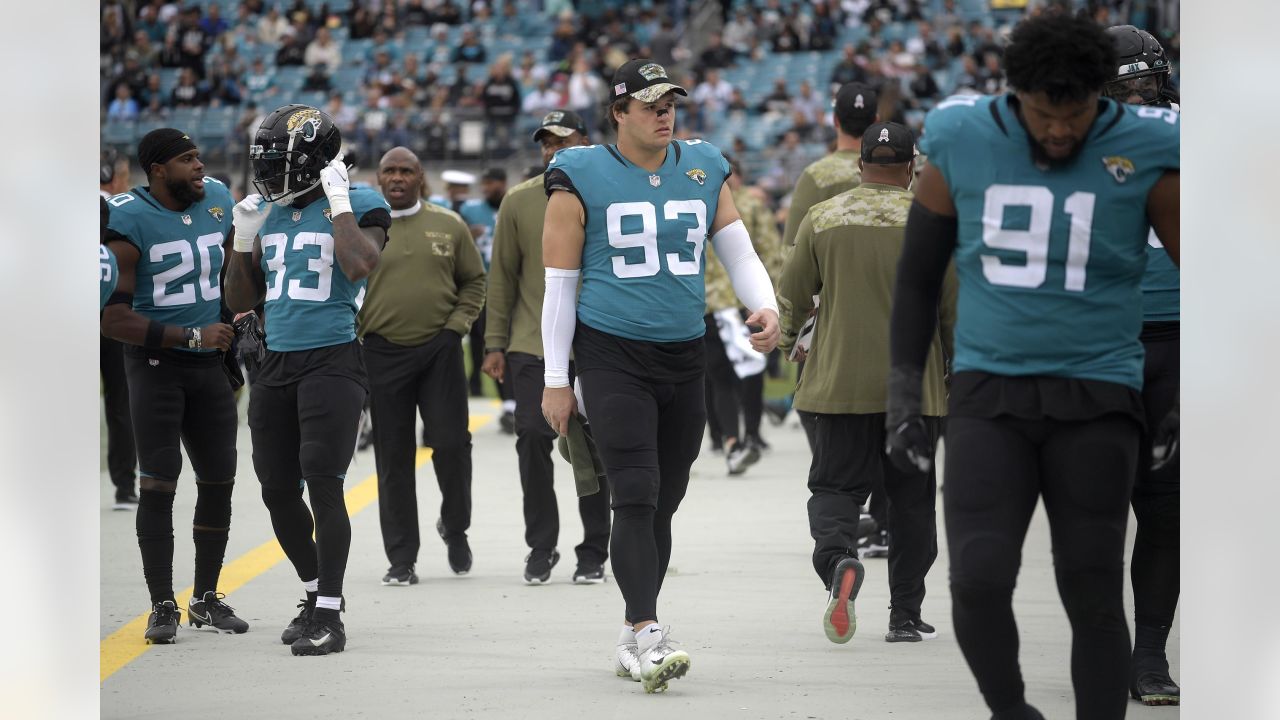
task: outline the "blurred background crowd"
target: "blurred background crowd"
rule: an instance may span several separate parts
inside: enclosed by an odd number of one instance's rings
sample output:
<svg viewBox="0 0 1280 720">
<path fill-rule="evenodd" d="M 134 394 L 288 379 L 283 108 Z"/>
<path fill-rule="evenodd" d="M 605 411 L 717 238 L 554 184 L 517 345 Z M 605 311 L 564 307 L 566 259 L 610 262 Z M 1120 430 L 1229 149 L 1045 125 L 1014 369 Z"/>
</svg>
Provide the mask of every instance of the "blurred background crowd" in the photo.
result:
<svg viewBox="0 0 1280 720">
<path fill-rule="evenodd" d="M 237 198 L 246 193 L 248 140 L 263 115 L 291 101 L 322 107 L 340 127 L 351 160 L 366 173 L 389 147 L 404 145 L 418 153 L 436 178 L 445 167 L 473 170 L 499 166 L 521 178 L 541 169 L 531 134 L 547 111 L 569 107 L 586 118 L 594 142 L 610 141 L 603 110 L 613 69 L 631 57 L 648 57 L 662 64 L 691 94 L 680 106 L 678 136 L 705 138 L 738 159 L 747 177 L 779 214 L 799 173 L 832 145 L 831 96 L 843 82 L 872 82 L 880 87 L 880 116 L 917 128 L 936 101 L 955 93 L 1002 93 L 1006 84 L 1000 62 L 1006 37 L 1015 21 L 1054 3 L 1090 13 L 1105 25 L 1131 23 L 1155 33 L 1171 57 L 1177 83 L 1179 24 L 1177 0 L 490 0 L 207 0 L 184 5 L 166 0 L 103 0 L 101 26 L 102 147 L 127 159 L 138 139 L 153 127 L 176 126 L 196 138 L 210 171 L 230 179 Z"/>
</svg>

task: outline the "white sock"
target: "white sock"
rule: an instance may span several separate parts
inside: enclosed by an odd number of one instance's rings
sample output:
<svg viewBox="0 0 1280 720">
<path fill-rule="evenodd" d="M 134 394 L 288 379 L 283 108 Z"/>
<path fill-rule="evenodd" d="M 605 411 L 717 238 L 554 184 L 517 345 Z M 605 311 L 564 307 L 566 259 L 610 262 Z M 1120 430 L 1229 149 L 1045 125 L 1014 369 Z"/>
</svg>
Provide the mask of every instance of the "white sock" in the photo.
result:
<svg viewBox="0 0 1280 720">
<path fill-rule="evenodd" d="M 515 400 L 502 400 L 502 411 L 514 413 L 516 406 Z"/>
<path fill-rule="evenodd" d="M 323 608 L 337 611 L 341 609 L 341 597 L 337 597 L 317 596 L 317 608 Z"/>
<path fill-rule="evenodd" d="M 637 643 L 641 651 L 646 651 L 656 645 L 663 637 L 662 627 L 658 624 L 654 623 L 640 630 L 635 633 Z"/>
<path fill-rule="evenodd" d="M 305 591 L 310 592 L 318 592 L 318 578 L 303 582 Z"/>
<path fill-rule="evenodd" d="M 623 625 L 618 641 L 618 645 L 636 644 L 636 635 L 633 627 Z"/>
</svg>

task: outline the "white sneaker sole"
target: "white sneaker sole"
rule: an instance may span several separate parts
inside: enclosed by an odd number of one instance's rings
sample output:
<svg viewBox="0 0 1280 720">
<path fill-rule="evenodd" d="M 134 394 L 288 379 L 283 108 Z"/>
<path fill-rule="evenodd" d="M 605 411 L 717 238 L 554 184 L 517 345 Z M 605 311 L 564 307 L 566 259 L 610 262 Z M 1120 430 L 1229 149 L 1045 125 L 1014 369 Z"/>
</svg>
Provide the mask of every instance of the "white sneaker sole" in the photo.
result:
<svg viewBox="0 0 1280 720">
<path fill-rule="evenodd" d="M 678 679 L 686 675 L 691 665 L 691 660 L 686 652 L 678 650 L 667 655 L 648 678 L 641 676 L 641 682 L 646 693 L 654 693 L 663 692 L 667 689 L 669 680 Z"/>
</svg>

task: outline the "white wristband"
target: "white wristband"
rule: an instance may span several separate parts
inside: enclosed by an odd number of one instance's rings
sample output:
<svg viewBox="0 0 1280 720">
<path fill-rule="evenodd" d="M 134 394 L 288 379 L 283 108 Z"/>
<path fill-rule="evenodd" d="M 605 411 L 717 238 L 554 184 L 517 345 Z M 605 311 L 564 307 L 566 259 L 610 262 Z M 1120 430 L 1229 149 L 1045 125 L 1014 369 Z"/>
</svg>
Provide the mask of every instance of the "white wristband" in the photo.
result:
<svg viewBox="0 0 1280 720">
<path fill-rule="evenodd" d="M 345 213 L 353 213 L 348 193 L 344 191 L 339 193 L 331 189 L 333 195 L 328 198 L 332 218 Z"/>
<path fill-rule="evenodd" d="M 237 231 L 233 235 L 233 250 L 236 252 L 249 253 L 253 252 L 257 235 L 256 232 L 244 236 L 237 227 Z"/>
</svg>

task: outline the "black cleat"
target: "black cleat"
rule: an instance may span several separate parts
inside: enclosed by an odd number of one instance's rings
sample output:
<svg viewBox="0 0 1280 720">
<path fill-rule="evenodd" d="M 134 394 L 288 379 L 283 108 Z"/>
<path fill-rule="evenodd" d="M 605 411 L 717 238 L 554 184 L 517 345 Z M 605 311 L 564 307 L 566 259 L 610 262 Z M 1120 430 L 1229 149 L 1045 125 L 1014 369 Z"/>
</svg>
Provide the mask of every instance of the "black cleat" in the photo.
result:
<svg viewBox="0 0 1280 720">
<path fill-rule="evenodd" d="M 321 620 L 313 617 L 307 628 L 307 632 L 291 644 L 291 653 L 296 656 L 323 655 L 341 652 L 345 649 L 346 639 L 344 624 L 339 620 Z"/>
<path fill-rule="evenodd" d="M 152 612 L 149 616 L 144 638 L 148 644 L 174 644 L 180 619 L 180 613 L 174 600 L 166 600 L 154 604 Z"/>
<path fill-rule="evenodd" d="M 1130 693 L 1133 698 L 1149 706 L 1172 705 L 1180 705 L 1180 687 L 1172 679 L 1169 673 L 1167 660 L 1162 656 L 1135 657 L 1131 672 Z"/>
<path fill-rule="evenodd" d="M 419 580 L 412 565 L 407 567 L 391 567 L 382 579 L 381 583 L 385 586 L 405 586 L 417 584 Z"/>
<path fill-rule="evenodd" d="M 603 564 L 589 563 L 579 562 L 572 579 L 572 583 L 581 585 L 594 584 L 605 583 L 605 573 Z"/>
<path fill-rule="evenodd" d="M 550 550 L 534 550 L 526 558 L 526 568 L 524 572 L 524 579 L 526 583 L 531 585 L 544 584 L 549 580 L 552 568 L 559 562 L 560 555 L 556 549 Z"/>
<path fill-rule="evenodd" d="M 234 608 L 223 602 L 224 594 L 208 590 L 199 601 L 192 599 L 189 604 L 188 611 L 188 622 L 198 630 L 207 625 L 209 629 L 220 633 L 235 634 L 245 633 L 249 627 L 248 623 L 235 615 Z"/>
<path fill-rule="evenodd" d="M 993 714 L 991 720 L 1045 720 L 1044 716 L 1033 706 L 1024 703 L 1022 706 Z"/>
<path fill-rule="evenodd" d="M 515 418 L 513 412 L 509 411 L 504 411 L 501 415 L 499 420 L 501 432 L 508 435 L 515 435 Z"/>
<path fill-rule="evenodd" d="M 299 614 L 288 625 L 282 633 L 281 640 L 283 644 L 291 645 L 306 633 L 314 611 L 316 601 L 303 598 L 297 606 L 300 610 Z"/>
<path fill-rule="evenodd" d="M 448 561 L 452 572 L 458 575 L 467 575 L 472 567 L 473 556 L 465 534 L 452 540 L 447 538 L 442 518 L 438 518 L 436 528 L 439 535 L 446 544 Z"/>
<path fill-rule="evenodd" d="M 771 445 L 759 435 L 747 435 L 745 441 L 749 445 L 757 449 L 761 453 L 769 453 L 772 449 Z"/>
</svg>

